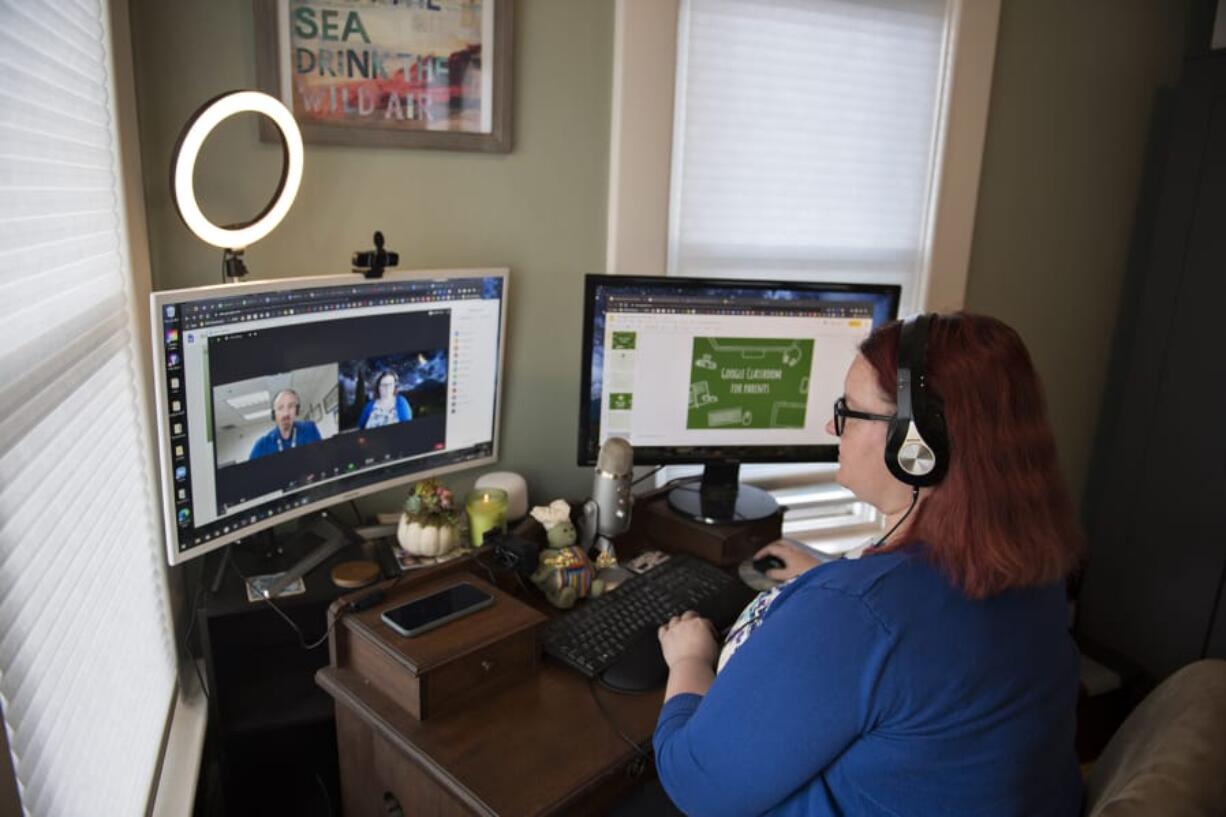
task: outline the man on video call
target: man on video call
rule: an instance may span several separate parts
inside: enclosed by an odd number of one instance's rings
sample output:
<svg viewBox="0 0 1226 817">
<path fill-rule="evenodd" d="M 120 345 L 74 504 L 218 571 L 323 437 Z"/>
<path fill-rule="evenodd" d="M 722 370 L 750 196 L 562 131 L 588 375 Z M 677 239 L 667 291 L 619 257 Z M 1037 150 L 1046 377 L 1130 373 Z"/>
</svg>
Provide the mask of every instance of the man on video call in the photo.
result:
<svg viewBox="0 0 1226 817">
<path fill-rule="evenodd" d="M 297 420 L 301 400 L 295 390 L 286 388 L 276 393 L 273 403 L 273 416 L 276 426 L 258 439 L 252 448 L 249 459 L 255 459 L 321 440 L 321 436 L 314 422 L 307 420 Z"/>
</svg>

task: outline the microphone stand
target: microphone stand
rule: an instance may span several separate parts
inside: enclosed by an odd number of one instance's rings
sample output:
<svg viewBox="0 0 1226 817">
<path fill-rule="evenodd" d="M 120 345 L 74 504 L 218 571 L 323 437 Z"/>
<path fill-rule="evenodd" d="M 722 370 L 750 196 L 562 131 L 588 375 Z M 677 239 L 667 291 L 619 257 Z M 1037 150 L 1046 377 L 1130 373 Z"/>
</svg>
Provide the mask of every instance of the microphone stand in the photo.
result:
<svg viewBox="0 0 1226 817">
<path fill-rule="evenodd" d="M 597 570 L 617 565 L 617 558 L 612 540 L 598 531 L 599 507 L 595 499 L 587 499 L 581 508 L 580 535 L 580 545 L 592 560 Z"/>
</svg>

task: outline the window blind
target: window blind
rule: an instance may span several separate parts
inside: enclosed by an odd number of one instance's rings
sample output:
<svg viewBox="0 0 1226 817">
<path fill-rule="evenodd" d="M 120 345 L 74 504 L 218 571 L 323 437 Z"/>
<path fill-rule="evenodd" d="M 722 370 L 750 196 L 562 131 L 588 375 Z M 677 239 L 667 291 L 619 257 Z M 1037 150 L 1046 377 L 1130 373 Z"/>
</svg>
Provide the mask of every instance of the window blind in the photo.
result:
<svg viewBox="0 0 1226 817">
<path fill-rule="evenodd" d="M 947 0 L 682 0 L 679 32 L 670 216 L 669 273 L 677 275 L 901 284 L 903 313 L 917 307 L 917 277 L 922 271 L 927 246 L 947 35 Z"/>
<path fill-rule="evenodd" d="M 144 815 L 147 809 L 175 684 L 175 661 L 153 477 L 148 471 L 148 443 L 137 362 L 143 339 L 134 337 L 133 298 L 124 224 L 107 10 L 102 0 L 61 3 L 0 0 L 0 101 L 4 109 L 0 130 L 0 497 L 0 700 L 24 812 L 31 815 Z"/>
<path fill-rule="evenodd" d="M 943 91 L 947 74 L 951 0 L 682 0 L 679 18 L 669 228 L 668 273 L 680 276 L 900 284 L 900 315 L 919 309 L 930 237 Z M 834 482 L 834 465 L 806 465 L 744 467 L 741 478 L 767 490 L 787 509 L 783 534 L 831 553 L 856 549 L 880 529 L 881 515 Z M 668 468 L 667 479 L 682 472 Z"/>
</svg>

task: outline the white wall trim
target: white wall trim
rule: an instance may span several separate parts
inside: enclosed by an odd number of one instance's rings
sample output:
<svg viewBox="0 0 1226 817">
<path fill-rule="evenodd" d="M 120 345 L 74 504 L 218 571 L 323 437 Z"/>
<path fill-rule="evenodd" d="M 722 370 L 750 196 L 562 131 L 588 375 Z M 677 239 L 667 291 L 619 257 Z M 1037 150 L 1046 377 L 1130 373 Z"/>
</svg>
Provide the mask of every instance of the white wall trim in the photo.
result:
<svg viewBox="0 0 1226 817">
<path fill-rule="evenodd" d="M 152 797 L 149 817 L 189 817 L 193 814 L 208 719 L 207 701 L 190 671 L 180 672 L 180 677 L 192 679 L 186 684 L 179 684 L 169 718 L 160 769 Z"/>
<path fill-rule="evenodd" d="M 144 194 L 129 5 L 129 0 L 105 0 L 109 16 L 108 35 L 114 98 L 122 224 L 126 240 L 124 251 L 130 269 L 129 302 L 133 326 L 131 341 L 141 402 L 141 420 L 147 435 L 153 434 L 155 413 L 151 353 L 147 340 L 150 336 L 149 294 L 153 290 Z M 207 701 L 190 665 L 190 656 L 180 661 L 178 681 L 168 709 L 158 773 L 151 782 L 146 814 L 162 817 L 190 817 L 193 812 L 208 715 Z M 172 638 L 180 615 L 191 615 L 181 591 L 181 576 L 163 568 Z M 146 473 L 156 474 L 159 468 L 152 444 L 145 451 Z M 153 503 L 158 508 L 155 487 Z"/>
<path fill-rule="evenodd" d="M 615 9 L 606 272 L 613 274 L 664 275 L 666 266 L 677 31 L 679 0 L 617 0 Z"/>
<path fill-rule="evenodd" d="M 677 35 L 680 0 L 617 0 L 615 18 L 607 252 L 608 273 L 662 274 L 666 273 Z M 964 305 L 1000 12 L 1000 0 L 952 0 L 949 57 L 952 68 L 946 87 L 938 142 L 929 254 L 919 276 L 919 299 L 926 310 L 955 310 Z"/>
<path fill-rule="evenodd" d="M 943 126 L 938 144 L 937 183 L 934 187 L 934 206 L 927 267 L 920 276 L 921 286 L 918 299 L 926 311 L 954 311 L 964 306 L 981 166 L 987 121 L 1000 11 L 1000 0 L 953 0 L 950 51 L 951 67 L 941 115 Z"/>
</svg>

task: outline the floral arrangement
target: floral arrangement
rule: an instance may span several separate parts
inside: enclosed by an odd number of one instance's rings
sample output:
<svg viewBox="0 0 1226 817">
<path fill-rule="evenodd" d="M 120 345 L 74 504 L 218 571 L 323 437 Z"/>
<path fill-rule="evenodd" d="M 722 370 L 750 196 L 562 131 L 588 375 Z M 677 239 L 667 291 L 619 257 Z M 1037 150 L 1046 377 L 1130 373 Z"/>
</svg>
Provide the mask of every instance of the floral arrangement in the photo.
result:
<svg viewBox="0 0 1226 817">
<path fill-rule="evenodd" d="M 416 522 L 424 526 L 433 526 L 450 525 L 458 529 L 462 526 L 464 515 L 455 505 L 453 492 L 433 479 L 427 479 L 416 482 L 404 504 L 404 513 L 410 522 Z"/>
</svg>

